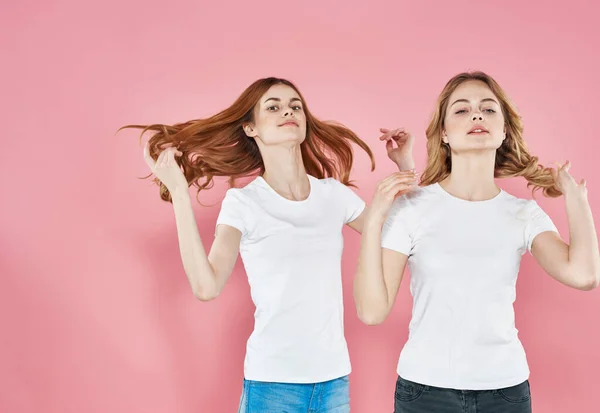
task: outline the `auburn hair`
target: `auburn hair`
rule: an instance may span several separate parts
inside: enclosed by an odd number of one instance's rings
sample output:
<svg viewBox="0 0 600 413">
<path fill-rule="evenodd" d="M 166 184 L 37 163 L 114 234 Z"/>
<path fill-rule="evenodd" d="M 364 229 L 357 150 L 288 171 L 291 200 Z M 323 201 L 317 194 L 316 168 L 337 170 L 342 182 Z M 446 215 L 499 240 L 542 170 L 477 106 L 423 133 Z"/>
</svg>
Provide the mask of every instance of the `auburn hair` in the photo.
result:
<svg viewBox="0 0 600 413">
<path fill-rule="evenodd" d="M 499 101 L 505 122 L 506 137 L 496 152 L 494 176 L 498 178 L 505 178 L 523 176 L 528 182 L 528 187 L 532 186 L 534 191 L 541 189 L 545 196 L 554 197 L 560 196 L 561 192 L 556 186 L 550 169 L 538 163 L 538 157 L 531 155 L 523 137 L 523 126 L 522 119 L 504 91 L 492 77 L 481 71 L 459 73 L 448 81 L 437 100 L 436 109 L 426 131 L 428 160 L 427 165 L 421 177 L 421 185 L 428 185 L 442 181 L 450 174 L 452 166 L 450 148 L 442 139 L 445 118 L 450 96 L 458 86 L 468 81 L 480 81 L 486 84 Z"/>
<path fill-rule="evenodd" d="M 254 121 L 254 109 L 260 99 L 272 86 L 280 84 L 286 85 L 294 89 L 301 99 L 306 117 L 306 138 L 300 145 L 303 162 L 307 173 L 318 178 L 332 177 L 347 185 L 351 185 L 350 174 L 353 162 L 352 142 L 357 145 L 368 154 L 371 160 L 371 171 L 376 167 L 374 157 L 370 147 L 348 128 L 339 123 L 319 120 L 310 112 L 303 97 L 298 89 L 292 82 L 281 78 L 269 77 L 257 80 L 244 90 L 231 106 L 211 117 L 204 119 L 197 119 L 175 124 L 126 125 L 119 129 L 130 128 L 141 129 L 140 140 L 147 131 L 154 132 L 148 141 L 150 155 L 156 160 L 161 151 L 171 146 L 176 147 L 183 155 L 176 158 L 187 180 L 189 186 L 195 186 L 199 191 L 212 187 L 215 177 L 229 177 L 229 184 L 233 186 L 236 179 L 264 173 L 264 164 L 257 143 L 244 132 L 243 125 Z M 166 187 L 157 180 L 160 187 L 160 195 L 163 200 L 170 201 L 171 197 Z"/>
</svg>

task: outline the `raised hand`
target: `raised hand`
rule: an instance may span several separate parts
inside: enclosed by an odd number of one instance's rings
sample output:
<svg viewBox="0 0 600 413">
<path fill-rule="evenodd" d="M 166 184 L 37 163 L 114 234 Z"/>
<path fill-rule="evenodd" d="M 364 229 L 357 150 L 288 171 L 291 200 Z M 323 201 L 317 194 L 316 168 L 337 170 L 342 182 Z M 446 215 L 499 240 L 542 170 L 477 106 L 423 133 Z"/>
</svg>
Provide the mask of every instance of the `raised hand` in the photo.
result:
<svg viewBox="0 0 600 413">
<path fill-rule="evenodd" d="M 578 184 L 569 172 L 571 165 L 572 164 L 568 161 L 561 165 L 557 164 L 557 169 L 551 169 L 551 173 L 554 179 L 556 185 L 558 189 L 562 192 L 565 197 L 573 195 L 580 195 L 587 196 L 587 191 L 586 182 L 583 178 Z"/>
<path fill-rule="evenodd" d="M 396 172 L 379 182 L 376 188 L 370 207 L 370 213 L 372 218 L 385 219 L 394 201 L 397 197 L 406 193 L 413 189 L 417 182 L 417 176 L 414 171 L 408 171 Z"/>
<path fill-rule="evenodd" d="M 153 174 L 164 184 L 172 195 L 177 189 L 188 188 L 188 184 L 184 174 L 181 168 L 178 164 L 175 158 L 177 156 L 182 156 L 182 153 L 172 146 L 162 151 L 159 155 L 156 161 L 151 157 L 148 144 L 146 144 L 144 148 L 144 157 Z"/>
<path fill-rule="evenodd" d="M 414 136 L 404 128 L 390 129 L 381 128 L 380 132 L 384 134 L 380 137 L 381 141 L 386 141 L 386 148 L 388 156 L 394 163 L 396 163 L 401 171 L 414 169 L 413 150 Z"/>
</svg>

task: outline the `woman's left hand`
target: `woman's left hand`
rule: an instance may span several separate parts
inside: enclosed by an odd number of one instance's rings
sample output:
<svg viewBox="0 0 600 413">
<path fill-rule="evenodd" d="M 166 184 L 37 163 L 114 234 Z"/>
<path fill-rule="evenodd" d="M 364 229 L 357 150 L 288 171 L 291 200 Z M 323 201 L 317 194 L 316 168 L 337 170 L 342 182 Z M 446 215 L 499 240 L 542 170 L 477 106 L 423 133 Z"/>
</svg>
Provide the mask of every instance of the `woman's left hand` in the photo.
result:
<svg viewBox="0 0 600 413">
<path fill-rule="evenodd" d="M 558 189 L 562 192 L 565 197 L 573 195 L 581 195 L 586 196 L 587 194 L 586 182 L 583 178 L 578 184 L 569 172 L 571 164 L 568 160 L 565 163 L 561 165 L 557 163 L 557 169 L 552 168 L 551 173 Z"/>
<path fill-rule="evenodd" d="M 384 134 L 380 137 L 381 141 L 386 141 L 386 148 L 388 156 L 392 161 L 398 165 L 400 171 L 411 170 L 415 168 L 412 151 L 413 153 L 414 136 L 404 128 L 392 129 L 392 130 L 381 128 L 380 132 Z"/>
</svg>

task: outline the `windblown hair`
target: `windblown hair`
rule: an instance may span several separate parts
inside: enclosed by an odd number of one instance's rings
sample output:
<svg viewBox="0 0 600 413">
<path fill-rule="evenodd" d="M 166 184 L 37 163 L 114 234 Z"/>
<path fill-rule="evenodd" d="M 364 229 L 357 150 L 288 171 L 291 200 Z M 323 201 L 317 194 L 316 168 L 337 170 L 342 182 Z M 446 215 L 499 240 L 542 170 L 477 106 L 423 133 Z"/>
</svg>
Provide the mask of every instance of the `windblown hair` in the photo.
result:
<svg viewBox="0 0 600 413">
<path fill-rule="evenodd" d="M 496 152 L 494 176 L 498 178 L 505 178 L 523 176 L 528 182 L 528 187 L 533 186 L 533 192 L 542 188 L 544 196 L 553 197 L 561 196 L 561 192 L 556 186 L 551 174 L 550 169 L 539 164 L 537 157 L 530 154 L 523 137 L 523 127 L 522 120 L 515 107 L 510 101 L 504 91 L 492 77 L 480 71 L 460 73 L 448 81 L 438 99 L 435 112 L 426 131 L 428 159 L 426 168 L 421 177 L 421 185 L 428 185 L 442 181 L 450 174 L 452 165 L 450 148 L 442 139 L 445 118 L 450 96 L 458 86 L 467 81 L 479 81 L 484 82 L 498 99 L 505 120 L 506 138 Z"/>
<path fill-rule="evenodd" d="M 148 131 L 154 132 L 148 142 L 150 154 L 155 161 L 161 151 L 171 146 L 176 147 L 183 155 L 175 158 L 183 171 L 189 186 L 198 187 L 198 195 L 201 190 L 210 188 L 214 183 L 214 177 L 229 177 L 229 182 L 233 187 L 235 179 L 264 173 L 264 164 L 257 143 L 244 132 L 243 125 L 253 121 L 255 107 L 261 97 L 274 85 L 282 84 L 293 88 L 301 98 L 307 122 L 306 138 L 300 145 L 303 162 L 307 173 L 318 178 L 332 177 L 347 185 L 351 185 L 350 173 L 353 162 L 352 142 L 369 154 L 373 171 L 375 165 L 374 156 L 367 144 L 348 128 L 338 123 L 321 121 L 312 115 L 297 87 L 291 82 L 284 79 L 270 77 L 257 80 L 246 89 L 231 106 L 211 117 L 204 119 L 198 119 L 176 124 L 126 125 L 121 128 L 136 128 L 142 130 L 140 138 Z M 166 201 L 171 201 L 170 195 L 165 185 L 159 182 L 160 188 L 160 197 Z"/>
</svg>

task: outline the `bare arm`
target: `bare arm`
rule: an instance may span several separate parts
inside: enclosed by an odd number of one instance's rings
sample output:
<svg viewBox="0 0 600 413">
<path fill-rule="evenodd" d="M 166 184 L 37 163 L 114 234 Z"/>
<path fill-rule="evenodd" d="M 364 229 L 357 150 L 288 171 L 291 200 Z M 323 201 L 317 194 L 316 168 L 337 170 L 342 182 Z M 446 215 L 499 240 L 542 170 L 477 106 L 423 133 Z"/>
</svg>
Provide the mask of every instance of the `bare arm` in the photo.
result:
<svg viewBox="0 0 600 413">
<path fill-rule="evenodd" d="M 227 225 L 218 225 L 213 243 L 208 256 L 205 251 L 197 226 L 190 197 L 187 188 L 182 188 L 172 195 L 180 253 L 184 269 L 193 292 L 196 297 L 203 301 L 212 300 L 218 296 L 232 272 L 238 256 L 241 232 L 237 229 Z"/>
<path fill-rule="evenodd" d="M 568 286 L 581 290 L 590 290 L 598 286 L 600 282 L 600 256 L 598 246 L 598 241 L 591 209 L 588 201 L 585 180 L 578 185 L 568 172 L 571 164 L 567 163 L 553 172 L 557 185 L 564 195 L 570 236 L 570 245 L 566 244 L 555 232 L 545 232 L 538 235 L 533 241 L 531 250 L 532 254 L 540 265 L 551 277 Z"/>
<path fill-rule="evenodd" d="M 220 293 L 232 271 L 238 256 L 241 233 L 238 229 L 225 225 L 219 225 L 209 255 L 206 254 L 197 226 L 188 189 L 188 184 L 182 170 L 174 158 L 183 154 L 176 149 L 171 147 L 161 152 L 156 161 L 150 156 L 148 144 L 144 149 L 144 157 L 153 174 L 166 186 L 171 195 L 175 216 L 180 253 L 186 275 L 195 296 L 202 301 L 207 301 L 215 298 Z"/>
<path fill-rule="evenodd" d="M 383 224 L 393 201 L 398 194 L 409 190 L 414 182 L 415 176 L 413 172 L 397 172 L 379 183 L 372 202 L 365 212 L 358 265 L 354 281 L 354 296 L 359 319 L 365 323 L 371 325 L 378 324 L 384 321 L 392 309 L 404 272 L 408 257 L 404 254 L 381 247 L 381 237 Z"/>
<path fill-rule="evenodd" d="M 387 317 L 393 307 L 404 273 L 408 257 L 404 254 L 381 247 L 382 220 L 372 219 L 366 222 L 362 233 L 358 267 L 356 273 L 354 283 L 354 296 L 359 319 L 366 324 L 373 325 L 382 323 Z"/>
</svg>

